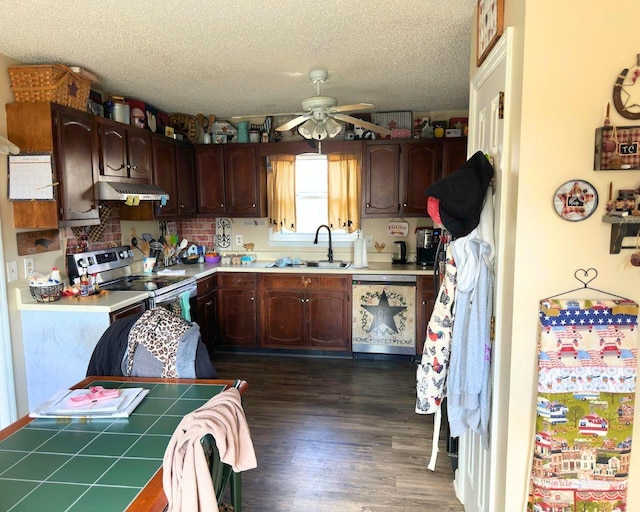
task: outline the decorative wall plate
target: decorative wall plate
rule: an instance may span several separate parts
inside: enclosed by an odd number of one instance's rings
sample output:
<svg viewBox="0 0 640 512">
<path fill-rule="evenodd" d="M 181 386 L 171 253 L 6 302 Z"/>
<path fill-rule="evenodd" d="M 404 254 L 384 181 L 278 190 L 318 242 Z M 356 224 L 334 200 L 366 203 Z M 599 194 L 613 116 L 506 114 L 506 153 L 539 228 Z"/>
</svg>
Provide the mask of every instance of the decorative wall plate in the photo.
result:
<svg viewBox="0 0 640 512">
<path fill-rule="evenodd" d="M 591 184 L 583 180 L 572 180 L 565 183 L 557 189 L 554 195 L 553 202 L 556 211 L 563 219 L 571 221 L 582 221 L 589 217 L 596 209 L 598 202 L 598 197 L 597 192 Z"/>
</svg>

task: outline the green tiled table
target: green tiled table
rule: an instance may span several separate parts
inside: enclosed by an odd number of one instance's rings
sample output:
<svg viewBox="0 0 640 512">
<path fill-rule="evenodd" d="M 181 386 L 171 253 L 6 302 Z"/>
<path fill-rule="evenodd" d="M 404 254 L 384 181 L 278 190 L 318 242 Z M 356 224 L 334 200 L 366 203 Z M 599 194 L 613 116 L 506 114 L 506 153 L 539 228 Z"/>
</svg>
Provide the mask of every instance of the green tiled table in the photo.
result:
<svg viewBox="0 0 640 512">
<path fill-rule="evenodd" d="M 151 390 L 129 418 L 111 419 L 83 419 L 23 418 L 0 432 L 0 510 L 4 512 L 83 512 L 162 511 L 166 505 L 166 498 L 162 489 L 162 463 L 165 449 L 175 429 L 184 415 L 198 408 L 224 389 L 234 385 L 234 381 L 209 380 L 91 377 L 73 387 L 86 388 L 92 385 L 101 385 L 108 388 L 119 387 L 144 387 Z"/>
</svg>

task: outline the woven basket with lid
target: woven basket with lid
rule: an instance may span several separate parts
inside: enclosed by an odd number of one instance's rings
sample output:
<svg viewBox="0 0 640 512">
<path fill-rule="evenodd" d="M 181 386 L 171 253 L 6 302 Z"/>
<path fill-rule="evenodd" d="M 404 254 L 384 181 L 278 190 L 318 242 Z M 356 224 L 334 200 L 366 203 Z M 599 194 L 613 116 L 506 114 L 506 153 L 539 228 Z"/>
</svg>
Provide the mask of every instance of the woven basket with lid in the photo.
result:
<svg viewBox="0 0 640 512">
<path fill-rule="evenodd" d="M 52 64 L 50 65 L 22 65 L 9 67 L 11 86 L 16 102 L 53 102 L 81 110 L 86 110 L 87 103 L 91 86 L 91 81 L 88 77 L 75 73 L 67 66 L 60 64 Z"/>
</svg>

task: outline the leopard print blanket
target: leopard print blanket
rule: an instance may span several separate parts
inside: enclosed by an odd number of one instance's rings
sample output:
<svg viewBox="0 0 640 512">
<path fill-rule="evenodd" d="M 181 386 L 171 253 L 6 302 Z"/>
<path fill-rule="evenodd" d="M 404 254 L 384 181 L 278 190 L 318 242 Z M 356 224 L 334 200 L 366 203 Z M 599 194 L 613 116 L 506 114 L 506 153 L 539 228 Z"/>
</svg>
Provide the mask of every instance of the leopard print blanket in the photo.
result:
<svg viewBox="0 0 640 512">
<path fill-rule="evenodd" d="M 178 346 L 182 337 L 192 325 L 161 306 L 153 309 L 145 311 L 132 327 L 128 337 L 128 352 L 129 356 L 126 371 L 126 376 L 130 376 L 133 369 L 135 351 L 138 345 L 142 345 L 155 357 L 163 363 L 162 378 L 178 378 L 176 365 Z"/>
</svg>

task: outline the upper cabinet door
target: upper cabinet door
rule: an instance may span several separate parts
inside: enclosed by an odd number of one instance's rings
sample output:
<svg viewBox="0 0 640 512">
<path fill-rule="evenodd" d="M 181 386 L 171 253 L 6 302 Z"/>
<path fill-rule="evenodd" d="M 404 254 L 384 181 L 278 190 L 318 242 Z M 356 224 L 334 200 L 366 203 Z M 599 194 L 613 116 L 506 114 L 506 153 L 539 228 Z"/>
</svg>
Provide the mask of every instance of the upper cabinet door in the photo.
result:
<svg viewBox="0 0 640 512">
<path fill-rule="evenodd" d="M 127 133 L 128 165 L 129 177 L 142 180 L 149 182 L 151 181 L 153 165 L 152 138 L 151 132 L 141 129 L 128 129 Z"/>
<path fill-rule="evenodd" d="M 261 203 L 259 178 L 260 174 L 258 171 L 256 149 L 254 145 L 244 144 L 234 144 L 226 147 L 225 185 L 226 189 L 226 212 L 233 215 L 244 216 L 259 216 Z"/>
<path fill-rule="evenodd" d="M 365 152 L 363 204 L 363 212 L 365 216 L 376 215 L 393 215 L 399 213 L 399 166 L 400 144 L 367 144 Z"/>
<path fill-rule="evenodd" d="M 100 137 L 100 174 L 104 176 L 117 177 L 128 177 L 127 161 L 126 134 L 126 129 L 124 125 L 118 123 L 106 122 L 98 120 L 97 124 Z"/>
<path fill-rule="evenodd" d="M 196 146 L 196 171 L 197 193 L 197 209 L 199 214 L 216 214 L 225 213 L 225 193 L 223 145 L 212 145 L 200 146 Z"/>
<path fill-rule="evenodd" d="M 177 180 L 178 204 L 178 214 L 182 216 L 187 215 L 196 215 L 196 195 L 195 172 L 195 160 L 193 147 L 182 143 L 176 143 L 175 152 L 176 163 L 175 168 Z"/>
<path fill-rule="evenodd" d="M 426 215 L 426 198 L 424 194 L 425 190 L 439 179 L 438 146 L 437 142 L 421 142 L 419 143 L 406 143 L 402 145 L 403 155 L 403 170 L 401 180 L 401 202 L 400 213 L 405 214 L 419 214 Z"/>
<path fill-rule="evenodd" d="M 55 137 L 55 154 L 59 184 L 58 188 L 60 196 L 60 215 L 61 225 L 86 225 L 99 223 L 99 211 L 95 197 L 94 188 L 94 183 L 97 179 L 98 158 L 97 141 L 93 116 L 82 112 L 69 109 L 58 109 L 54 107 Z M 79 222 L 94 221 L 87 224 Z"/>
<path fill-rule="evenodd" d="M 169 198 L 165 205 L 157 210 L 156 216 L 163 217 L 174 216 L 178 214 L 178 201 L 175 168 L 175 146 L 172 140 L 158 136 L 152 138 L 154 167 L 154 183 L 169 194 Z"/>
<path fill-rule="evenodd" d="M 441 177 L 445 177 L 460 169 L 467 161 L 467 138 L 462 138 L 443 141 L 442 152 L 442 173 Z"/>
</svg>

